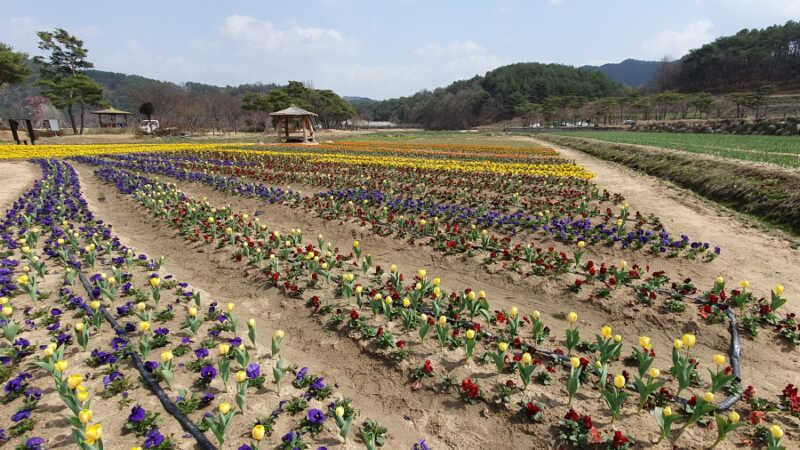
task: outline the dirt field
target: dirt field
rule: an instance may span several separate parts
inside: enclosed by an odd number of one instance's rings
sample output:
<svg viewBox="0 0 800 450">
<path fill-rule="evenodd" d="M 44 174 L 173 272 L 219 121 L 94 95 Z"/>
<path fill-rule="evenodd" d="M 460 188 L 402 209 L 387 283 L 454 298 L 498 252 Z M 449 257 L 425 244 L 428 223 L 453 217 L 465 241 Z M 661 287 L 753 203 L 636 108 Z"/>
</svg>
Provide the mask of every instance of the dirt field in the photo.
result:
<svg viewBox="0 0 800 450">
<path fill-rule="evenodd" d="M 398 320 L 382 323 L 378 313 L 372 322 L 408 343 L 409 357 L 396 363 L 371 340 L 355 337 L 355 331 L 326 326 L 327 317 L 313 313 L 305 304 L 314 294 L 333 307 L 348 310 L 353 304 L 334 294 L 335 282 L 308 288 L 299 301 L 270 285 L 261 269 L 236 259 L 229 248 L 204 243 L 202 238 L 190 241 L 162 216 L 95 174 L 99 166 L 72 160 L 88 210 L 117 236 L 121 244 L 151 258 L 168 257 L 158 273 L 184 281 L 207 302 L 233 303 L 242 323 L 254 317 L 259 329 L 258 345 L 251 347 L 251 360 L 259 363 L 267 378 L 266 386 L 249 395 L 245 418 L 237 416 L 223 448 L 237 448 L 248 441 L 254 418 L 268 416 L 280 400 L 299 396 L 305 391 L 291 386 L 291 372 L 279 396 L 270 382 L 274 357 L 268 350 L 273 330 L 282 329 L 287 336 L 279 352 L 284 359 L 336 383 L 335 398 L 351 398 L 360 415 L 345 446 L 329 422 L 310 448 L 364 448 L 363 442 L 355 437 L 359 422 L 371 417 L 388 428 L 386 448 L 408 449 L 422 438 L 433 448 L 554 448 L 559 437 L 559 422 L 567 411 L 567 371 L 554 364 L 552 385 L 533 382 L 525 392 L 515 391 L 509 404 L 494 400 L 499 385 L 521 378 L 515 373 L 498 374 L 493 362 L 481 362 L 477 356 L 466 363 L 463 347 L 440 351 L 434 331 L 421 343 L 416 331 L 405 331 Z M 727 323 L 707 323 L 698 313 L 697 306 L 689 303 L 684 313 L 670 313 L 633 302 L 631 294 L 616 289 L 609 299 L 588 300 L 589 291 L 571 292 L 565 288 L 580 276 L 568 273 L 537 277 L 508 270 L 499 262 L 487 263 L 466 254 L 445 254 L 430 246 L 388 233 L 383 235 L 354 217 L 327 218 L 302 202 L 266 202 L 262 199 L 220 190 L 219 185 L 183 179 L 174 173 L 148 172 L 163 169 L 170 159 L 122 170 L 170 183 L 186 196 L 175 209 L 207 204 L 241 217 L 258 218 L 263 226 L 289 237 L 294 229 L 302 229 L 304 244 L 314 245 L 318 234 L 346 259 L 355 239 L 372 258 L 372 268 L 393 266 L 410 279 L 421 268 L 440 280 L 443 292 L 485 291 L 491 307 L 489 315 L 517 308 L 526 315 L 538 310 L 552 337 L 536 348 L 547 350 L 564 349 L 563 336 L 573 326 L 565 320 L 566 313 L 577 311 L 582 340 L 592 341 L 605 324 L 624 337 L 623 359 L 644 335 L 650 337 L 655 353 L 654 366 L 669 374 L 673 340 L 688 332 L 698 336 L 690 355 L 699 361 L 701 374 L 707 381 L 713 355 L 729 353 L 730 335 Z M 657 216 L 668 232 L 721 247 L 721 255 L 710 262 L 657 255 L 618 246 L 587 245 L 582 260 L 646 267 L 648 273 L 663 271 L 674 281 L 693 279 L 699 296 L 721 275 L 733 290 L 740 280 L 747 280 L 759 298 L 781 283 L 790 301 L 780 311 L 800 314 L 795 298 L 800 289 L 800 251 L 792 248 L 791 237 L 744 225 L 729 211 L 658 180 L 568 148 L 555 147 L 558 154 L 597 175 L 590 181 L 600 189 L 623 195 L 631 211 Z M 756 338 L 742 334 L 742 387 L 753 386 L 757 395 L 774 402 L 787 384 L 800 384 L 798 350 L 765 326 Z M 637 441 L 635 448 L 674 448 L 667 440 L 655 446 L 660 432 L 651 414 L 636 412 L 636 393 L 613 424 L 596 385 L 581 386 L 572 405 L 579 414 L 588 414 L 605 438 L 617 430 Z M 0 208 L 7 209 L 40 174 L 39 166 L 25 162 L 1 162 L 0 167 Z M 117 432 L 126 424 L 129 406 L 119 415 L 116 399 L 95 405 L 95 417 L 102 417 L 106 448 L 126 448 L 143 439 Z M 455 392 L 441 394 L 437 388 L 445 373 L 459 382 L 470 377 L 484 390 L 488 401 L 466 405 Z M 131 392 L 149 410 L 162 411 L 161 433 L 174 437 L 178 448 L 193 448 L 193 442 L 142 387 Z M 270 184 L 257 177 L 266 172 L 285 179 L 290 172 L 271 168 L 255 175 L 240 174 L 241 179 L 311 195 L 328 191 L 328 187 L 300 181 Z M 41 424 L 59 424 L 67 430 L 58 398 L 51 390 L 36 410 L 38 435 L 46 435 Z M 538 247 L 554 247 L 571 256 L 575 246 L 538 232 L 522 231 L 508 238 L 513 246 L 535 240 Z M 554 147 L 529 137 L 471 137 L 457 141 L 466 146 L 491 145 Z M 798 442 L 797 420 L 785 412 L 770 412 L 764 416 L 764 425 L 780 424 L 786 433 L 783 442 L 789 449 Z M 693 426 L 680 438 L 677 448 L 707 448 L 715 441 L 716 430 Z M 210 387 L 217 397 L 210 409 L 193 411 L 188 417 L 197 423 L 223 399 L 233 403 L 236 394 L 216 379 Z M 529 423 L 518 415 L 519 401 L 534 401 L 544 409 L 542 424 Z M 492 199 L 511 196 L 503 184 L 457 201 L 491 204 Z M 172 387 L 161 384 L 173 399 L 181 389 L 193 390 L 192 373 L 181 366 Z M 425 198 L 455 195 L 461 188 L 442 186 L 406 186 L 408 194 L 417 187 Z M 436 378 L 424 378 L 419 390 L 407 377 L 427 359 L 436 369 Z M 267 448 L 273 448 L 301 416 L 277 420 Z M 744 439 L 752 439 L 753 426 L 733 432 L 718 448 L 732 448 Z M 176 317 L 166 322 L 177 336 L 188 336 L 177 324 L 187 308 L 175 299 Z M 69 363 L 82 372 L 97 370 L 82 363 L 86 356 L 73 346 Z M 47 439 L 50 448 L 71 446 L 67 432 Z M 147 269 L 132 269 L 132 284 L 146 287 Z M 107 329 L 93 337 L 89 347 L 105 345 L 112 335 Z M 614 362 L 612 373 L 637 371 L 628 361 Z M 213 163 L 199 168 L 182 161 L 183 169 L 212 173 Z M 747 421 L 751 407 L 740 401 L 734 409 Z M 58 269 L 45 279 L 50 291 L 58 286 Z M 504 325 L 485 321 L 486 329 L 501 334 Z M 692 386 L 681 395 L 702 394 L 704 386 Z M 387 273 L 378 284 L 359 274 L 364 285 L 387 284 Z M 309 403 L 325 411 L 328 400 Z M 122 160 L 108 157 L 99 161 L 115 165 Z M 351 173 L 352 183 L 370 183 Z M 675 392 L 676 382 L 670 377 L 666 387 Z M 104 389 L 98 378 L 89 389 Z M 47 374 L 40 374 L 39 384 L 48 384 Z M 583 350 L 579 355 L 591 358 L 594 352 Z M 122 372 L 134 374 L 129 363 Z M 181 362 L 194 360 L 190 352 Z M 521 334 L 530 340 L 528 327 Z M 159 349 L 148 359 L 158 359 Z"/>
</svg>

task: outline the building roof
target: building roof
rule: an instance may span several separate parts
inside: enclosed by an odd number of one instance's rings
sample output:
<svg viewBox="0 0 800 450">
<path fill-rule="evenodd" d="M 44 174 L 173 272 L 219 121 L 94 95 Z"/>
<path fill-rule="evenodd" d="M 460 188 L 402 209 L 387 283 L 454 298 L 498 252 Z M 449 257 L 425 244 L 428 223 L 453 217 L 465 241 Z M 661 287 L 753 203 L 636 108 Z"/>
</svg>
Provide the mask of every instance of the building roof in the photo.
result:
<svg viewBox="0 0 800 450">
<path fill-rule="evenodd" d="M 310 112 L 298 107 L 292 103 L 288 108 L 280 111 L 270 113 L 270 116 L 307 116 L 305 115 L 313 116 L 317 116 L 317 114 Z"/>
<path fill-rule="evenodd" d="M 108 114 L 127 115 L 132 115 L 133 113 L 116 109 L 112 107 L 106 109 L 94 111 L 90 112 L 93 114 Z"/>
</svg>

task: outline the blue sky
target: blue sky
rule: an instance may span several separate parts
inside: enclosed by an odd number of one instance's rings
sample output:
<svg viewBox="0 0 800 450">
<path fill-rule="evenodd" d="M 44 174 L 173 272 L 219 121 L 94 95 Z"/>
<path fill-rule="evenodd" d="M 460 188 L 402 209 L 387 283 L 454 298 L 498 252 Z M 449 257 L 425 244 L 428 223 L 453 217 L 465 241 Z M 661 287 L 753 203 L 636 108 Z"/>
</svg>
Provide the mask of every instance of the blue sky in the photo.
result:
<svg viewBox="0 0 800 450">
<path fill-rule="evenodd" d="M 32 54 L 37 54 L 35 31 L 63 27 L 84 40 L 97 69 L 136 74 L 176 82 L 195 81 L 221 85 L 260 82 L 311 81 L 316 88 L 334 89 L 338 94 L 385 98 L 405 95 L 483 73 L 503 64 L 531 61 L 577 65 L 618 62 L 628 57 L 657 60 L 665 56 L 680 57 L 690 49 L 743 28 L 759 28 L 800 18 L 800 0 L 688 0 L 652 1 L 540 0 L 489 2 L 427 0 L 361 1 L 352 0 L 258 1 L 149 1 L 123 2 L 91 1 L 69 2 L 57 1 L 25 2 L 0 0 L 0 41 Z"/>
</svg>

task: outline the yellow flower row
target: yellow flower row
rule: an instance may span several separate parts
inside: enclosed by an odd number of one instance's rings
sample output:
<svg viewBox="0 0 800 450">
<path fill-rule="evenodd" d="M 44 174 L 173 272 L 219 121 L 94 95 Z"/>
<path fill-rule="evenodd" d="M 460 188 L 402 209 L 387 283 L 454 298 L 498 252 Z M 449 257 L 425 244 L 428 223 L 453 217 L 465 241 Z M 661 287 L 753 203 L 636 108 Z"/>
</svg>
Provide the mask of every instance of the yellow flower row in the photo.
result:
<svg viewBox="0 0 800 450">
<path fill-rule="evenodd" d="M 84 156 L 106 154 L 149 152 L 167 152 L 193 150 L 203 150 L 212 151 L 235 147 L 245 147 L 257 145 L 246 143 L 229 144 L 165 143 L 152 144 L 146 143 L 132 143 L 130 144 L 101 144 L 79 145 L 40 145 L 34 146 L 12 145 L 0 145 L 0 159 L 27 159 L 59 157 Z"/>
<path fill-rule="evenodd" d="M 394 157 L 364 154 L 316 151 L 254 150 L 241 148 L 254 146 L 259 144 L 230 144 L 164 143 L 154 144 L 134 143 L 129 144 L 77 145 L 56 145 L 24 146 L 8 145 L 0 146 L 0 159 L 24 159 L 73 156 L 149 152 L 170 152 L 181 151 L 204 152 L 213 151 L 237 154 L 301 157 L 307 157 L 310 161 L 353 165 L 364 164 L 421 169 L 473 172 L 489 172 L 507 174 L 518 174 L 569 177 L 587 179 L 595 176 L 582 167 L 569 163 L 541 163 L 503 162 L 479 160 L 475 161 L 448 159 L 433 159 L 417 157 Z"/>
</svg>

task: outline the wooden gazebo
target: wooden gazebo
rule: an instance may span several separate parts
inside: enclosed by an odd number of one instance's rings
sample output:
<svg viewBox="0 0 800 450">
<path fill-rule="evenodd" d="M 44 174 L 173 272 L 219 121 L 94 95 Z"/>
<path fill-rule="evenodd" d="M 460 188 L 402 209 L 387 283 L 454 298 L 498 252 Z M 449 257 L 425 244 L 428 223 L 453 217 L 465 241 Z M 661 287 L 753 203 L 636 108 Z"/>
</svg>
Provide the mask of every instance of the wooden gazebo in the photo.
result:
<svg viewBox="0 0 800 450">
<path fill-rule="evenodd" d="M 116 109 L 112 107 L 106 109 L 90 112 L 93 114 L 97 115 L 100 127 L 103 128 L 126 128 L 128 124 L 128 116 L 132 115 L 133 113 Z"/>
<path fill-rule="evenodd" d="M 270 116 L 277 119 L 276 129 L 277 131 L 278 142 L 287 142 L 290 140 L 300 140 L 299 135 L 295 136 L 290 136 L 290 124 L 292 132 L 299 132 L 302 128 L 302 142 L 315 142 L 315 134 L 311 119 L 312 116 L 317 116 L 317 114 L 307 111 L 292 104 L 288 108 L 278 111 L 270 113 Z"/>
</svg>

